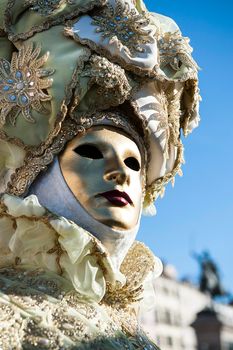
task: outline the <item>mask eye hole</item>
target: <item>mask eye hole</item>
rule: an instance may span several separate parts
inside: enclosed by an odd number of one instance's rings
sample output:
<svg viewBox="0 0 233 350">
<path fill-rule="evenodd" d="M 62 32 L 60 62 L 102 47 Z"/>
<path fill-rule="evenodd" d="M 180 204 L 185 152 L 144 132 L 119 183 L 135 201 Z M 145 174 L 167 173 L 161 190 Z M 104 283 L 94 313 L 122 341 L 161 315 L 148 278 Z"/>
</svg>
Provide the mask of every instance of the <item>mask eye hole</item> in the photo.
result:
<svg viewBox="0 0 233 350">
<path fill-rule="evenodd" d="M 126 166 L 135 171 L 139 171 L 141 167 L 140 168 L 140 164 L 136 158 L 132 157 L 129 157 L 125 159 L 124 162 L 126 165 Z"/>
<path fill-rule="evenodd" d="M 82 144 L 74 149 L 74 153 L 75 152 L 79 155 L 86 158 L 93 159 L 99 159 L 103 158 L 103 154 L 102 153 L 96 146 L 89 144 Z"/>
</svg>

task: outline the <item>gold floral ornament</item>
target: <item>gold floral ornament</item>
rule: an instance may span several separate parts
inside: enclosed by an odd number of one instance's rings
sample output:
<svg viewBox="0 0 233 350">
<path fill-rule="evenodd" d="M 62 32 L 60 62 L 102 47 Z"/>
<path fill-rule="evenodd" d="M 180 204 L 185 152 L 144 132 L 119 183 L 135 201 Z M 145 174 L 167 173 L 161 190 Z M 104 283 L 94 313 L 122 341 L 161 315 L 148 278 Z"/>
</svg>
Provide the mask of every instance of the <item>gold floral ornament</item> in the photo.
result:
<svg viewBox="0 0 233 350">
<path fill-rule="evenodd" d="M 42 102 L 49 101 L 53 98 L 43 91 L 52 85 L 52 79 L 47 77 L 54 73 L 54 69 L 41 68 L 47 60 L 49 55 L 48 52 L 39 58 L 41 48 L 37 47 L 33 50 L 33 44 L 21 47 L 18 52 L 13 52 L 11 63 L 3 58 L 0 58 L 0 125 L 4 126 L 8 117 L 11 124 L 14 125 L 19 114 L 21 112 L 24 118 L 29 122 L 36 122 L 31 113 L 32 108 L 38 112 L 49 113 L 41 103 Z"/>
<path fill-rule="evenodd" d="M 67 2 L 71 2 L 70 1 L 62 0 L 27 0 L 26 3 L 26 4 L 30 6 L 30 10 L 31 10 L 36 12 L 42 16 L 48 16 L 50 15 L 60 7 Z"/>
<path fill-rule="evenodd" d="M 190 39 L 186 37 L 182 37 L 179 31 L 173 32 L 175 33 L 168 32 L 163 35 L 158 41 L 158 46 L 160 53 L 160 67 L 162 68 L 168 65 L 170 65 L 175 71 L 179 71 L 181 67 L 182 63 L 183 63 L 189 67 L 194 68 L 196 71 L 198 68 L 197 64 L 191 56 L 192 50 L 191 46 L 189 44 Z"/>
<path fill-rule="evenodd" d="M 151 30 L 144 29 L 151 23 L 148 16 L 145 11 L 138 15 L 137 10 L 130 8 L 128 3 L 123 3 L 120 1 L 116 1 L 115 9 L 112 5 L 108 4 L 105 9 L 101 13 L 101 15 L 93 16 L 92 24 L 97 26 L 96 33 L 102 33 L 101 35 L 103 39 L 110 38 L 110 42 L 116 37 L 127 49 L 128 53 L 142 52 L 146 51 L 140 46 L 144 44 L 152 43 L 152 39 L 150 36 Z"/>
</svg>

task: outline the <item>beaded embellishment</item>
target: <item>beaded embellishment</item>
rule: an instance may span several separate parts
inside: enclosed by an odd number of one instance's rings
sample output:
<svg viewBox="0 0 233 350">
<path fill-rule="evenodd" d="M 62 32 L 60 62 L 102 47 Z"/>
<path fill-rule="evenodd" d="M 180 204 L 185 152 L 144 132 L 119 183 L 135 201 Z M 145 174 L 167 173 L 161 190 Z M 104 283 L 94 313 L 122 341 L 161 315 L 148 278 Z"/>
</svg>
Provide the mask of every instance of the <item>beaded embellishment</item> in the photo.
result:
<svg viewBox="0 0 233 350">
<path fill-rule="evenodd" d="M 4 125 L 8 117 L 10 123 L 14 126 L 19 113 L 21 112 L 24 118 L 29 122 L 36 122 L 31 114 L 31 110 L 33 109 L 39 112 L 47 113 L 47 111 L 41 102 L 49 101 L 52 97 L 43 91 L 52 85 L 52 79 L 46 78 L 55 72 L 53 69 L 41 68 L 48 59 L 49 53 L 45 54 L 39 58 L 41 48 L 39 47 L 33 49 L 33 44 L 21 47 L 18 53 L 14 52 L 10 63 L 2 57 L 0 60 L 0 125 Z"/>
<path fill-rule="evenodd" d="M 115 9 L 112 5 L 108 4 L 105 9 L 101 13 L 101 15 L 93 16 L 92 24 L 97 26 L 96 32 L 101 33 L 102 39 L 110 38 L 110 42 L 115 37 L 127 48 L 129 53 L 139 52 L 143 52 L 145 51 L 141 45 L 146 44 L 152 42 L 152 39 L 150 37 L 151 30 L 145 29 L 146 26 L 148 26 L 150 21 L 148 17 L 145 12 L 138 14 L 135 9 L 130 9 L 128 3 L 123 3 L 120 1 L 116 1 Z"/>
<path fill-rule="evenodd" d="M 110 61 L 103 57 L 94 55 L 90 58 L 90 64 L 88 68 L 81 75 L 91 77 L 91 83 L 96 83 L 99 87 L 97 91 L 99 95 L 103 96 L 110 101 L 112 105 L 117 105 L 124 102 L 129 95 L 131 90 L 131 87 L 128 81 L 124 70 L 119 66 L 110 62 Z"/>
<path fill-rule="evenodd" d="M 50 15 L 62 5 L 68 1 L 65 0 L 27 0 L 26 3 L 26 4 L 30 6 L 30 10 L 34 11 L 41 15 L 42 16 L 46 16 Z"/>
<path fill-rule="evenodd" d="M 182 64 L 183 63 L 190 67 L 195 68 L 197 71 L 198 67 L 191 55 L 192 49 L 189 43 L 190 39 L 186 37 L 182 37 L 179 31 L 174 32 L 176 33 L 172 33 L 168 32 L 163 35 L 158 41 L 158 46 L 160 53 L 160 64 L 161 68 L 166 67 L 164 66 L 170 65 L 175 71 L 179 71 Z"/>
</svg>

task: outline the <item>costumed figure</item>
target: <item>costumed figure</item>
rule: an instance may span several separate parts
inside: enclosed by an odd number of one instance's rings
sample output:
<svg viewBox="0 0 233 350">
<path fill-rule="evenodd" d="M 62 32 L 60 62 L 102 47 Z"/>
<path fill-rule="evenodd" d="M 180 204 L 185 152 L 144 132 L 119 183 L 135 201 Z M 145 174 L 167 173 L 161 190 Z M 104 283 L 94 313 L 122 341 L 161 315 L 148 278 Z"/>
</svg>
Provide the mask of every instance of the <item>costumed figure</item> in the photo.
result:
<svg viewBox="0 0 233 350">
<path fill-rule="evenodd" d="M 143 243 L 135 241 L 142 213 L 155 214 L 154 200 L 163 193 L 165 185 L 181 172 L 183 157 L 181 130 L 186 137 L 198 123 L 199 90 L 197 84 L 197 66 L 192 57 L 188 38 L 183 37 L 177 25 L 169 18 L 148 12 L 141 0 L 48 0 L 2 0 L 0 6 L 0 191 L 0 349 L 157 349 L 156 345 L 144 334 L 136 318 L 142 303 L 150 303 L 150 281 L 161 273 L 161 263 Z"/>
</svg>

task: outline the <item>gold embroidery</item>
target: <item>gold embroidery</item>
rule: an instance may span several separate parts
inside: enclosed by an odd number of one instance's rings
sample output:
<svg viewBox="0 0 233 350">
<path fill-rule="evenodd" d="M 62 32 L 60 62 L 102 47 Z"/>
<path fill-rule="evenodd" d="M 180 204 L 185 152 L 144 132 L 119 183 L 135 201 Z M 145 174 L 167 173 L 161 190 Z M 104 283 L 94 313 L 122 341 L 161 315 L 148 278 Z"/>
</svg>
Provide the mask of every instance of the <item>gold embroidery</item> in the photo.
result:
<svg viewBox="0 0 233 350">
<path fill-rule="evenodd" d="M 134 9 L 130 9 L 129 4 L 118 0 L 116 2 L 115 10 L 112 5 L 108 4 L 103 11 L 102 10 L 100 15 L 93 16 L 92 24 L 97 26 L 96 32 L 101 33 L 102 39 L 109 38 L 111 44 L 111 40 L 116 37 L 126 48 L 129 54 L 139 52 L 144 52 L 144 48 L 140 45 L 151 43 L 153 41 L 150 37 L 151 30 L 145 29 L 149 24 L 150 20 L 148 15 L 144 12 L 140 14 Z"/>
<path fill-rule="evenodd" d="M 35 122 L 35 121 L 31 114 L 31 110 L 33 109 L 39 112 L 47 113 L 47 111 L 41 103 L 47 101 L 51 100 L 52 97 L 43 91 L 52 85 L 52 80 L 47 77 L 54 73 L 54 69 L 44 69 L 42 67 L 48 58 L 48 52 L 39 58 L 41 50 L 40 47 L 33 49 L 33 44 L 29 44 L 28 46 L 23 46 L 20 48 L 18 53 L 13 52 L 11 63 L 1 57 L 0 62 L 0 89 L 1 93 L 0 98 L 0 108 L 1 112 L 0 117 L 0 124 L 4 125 L 6 123 L 6 119 L 9 118 L 10 123 L 14 125 L 19 114 L 21 112 L 24 118 L 29 122 Z"/>
<path fill-rule="evenodd" d="M 74 28 L 71 26 L 78 22 L 77 18 L 76 20 L 71 22 L 64 30 L 64 35 L 69 36 L 70 36 L 77 42 L 83 45 L 87 46 L 93 51 L 109 59 L 109 60 L 118 64 L 126 70 L 132 72 L 140 77 L 143 77 L 143 81 L 145 82 L 145 79 L 154 78 L 158 79 L 159 80 L 164 80 L 164 76 L 159 71 L 159 67 L 156 63 L 153 69 L 138 66 L 131 63 L 127 63 L 124 58 L 123 58 L 119 55 L 113 55 L 110 51 L 103 47 L 97 44 L 93 41 L 85 38 L 81 38 L 78 34 L 76 30 L 76 32 L 74 32 Z M 138 77 L 134 76 L 135 81 L 139 80 Z"/>
<path fill-rule="evenodd" d="M 23 349 L 42 349 L 57 350 L 64 349 L 63 344 L 64 346 L 64 341 L 59 333 L 55 330 L 51 328 L 46 328 L 41 326 L 39 320 L 35 319 L 28 319 L 26 324 L 24 328 L 24 335 L 22 341 Z"/>
<path fill-rule="evenodd" d="M 191 56 L 192 49 L 189 43 L 189 38 L 185 37 L 182 37 L 179 31 L 173 32 L 175 33 L 168 32 L 163 35 L 158 41 L 158 46 L 160 53 L 160 64 L 161 68 L 163 68 L 168 65 L 169 65 L 176 71 L 180 70 L 182 63 L 192 68 L 196 71 L 198 68 L 197 64 Z"/>
<path fill-rule="evenodd" d="M 136 302 L 142 299 L 143 286 L 143 282 L 147 275 L 154 267 L 154 258 L 151 252 L 144 244 L 139 242 L 135 242 L 127 254 L 121 266 L 121 272 L 127 277 L 126 284 L 122 287 L 119 285 L 113 286 L 107 283 L 107 291 L 103 300 L 103 303 L 119 308 L 124 308 L 131 304 Z"/>
<path fill-rule="evenodd" d="M 118 105 L 124 102 L 129 96 L 131 89 L 132 89 L 128 81 L 125 71 L 119 66 L 110 62 L 108 59 L 95 55 L 90 58 L 90 63 L 86 69 L 82 72 L 82 76 L 91 78 L 89 84 L 91 86 L 96 83 L 99 86 L 97 90 L 97 94 L 104 97 L 105 101 L 111 106 Z M 107 108 L 107 106 L 104 107 Z"/>
<path fill-rule="evenodd" d="M 39 288 L 46 278 L 49 282 L 53 282 L 52 276 L 48 277 L 42 269 L 38 269 L 33 271 L 26 271 L 22 269 L 6 268 L 0 270 L 0 284 L 3 295 L 6 302 L 0 301 L 0 320 L 1 324 L 0 341 L 0 346 L 4 349 L 8 349 L 9 344 L 17 349 L 22 347 L 26 349 L 33 346 L 44 349 L 61 349 L 65 344 L 67 349 L 71 349 L 73 345 L 80 346 L 79 349 L 87 350 L 99 348 L 115 349 L 115 348 L 135 350 L 147 346 L 147 349 L 157 349 L 155 345 L 143 334 L 142 330 L 139 329 L 136 316 L 131 308 L 119 309 L 114 305 L 110 306 L 102 305 L 90 304 L 86 301 L 80 301 L 81 296 L 74 291 L 63 294 L 62 288 L 57 285 L 57 290 L 51 290 L 51 288 Z"/>
</svg>

